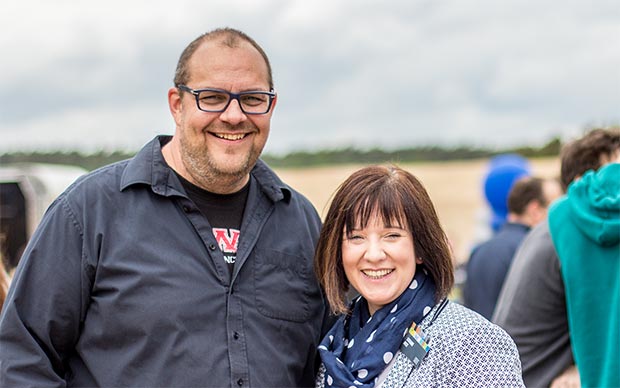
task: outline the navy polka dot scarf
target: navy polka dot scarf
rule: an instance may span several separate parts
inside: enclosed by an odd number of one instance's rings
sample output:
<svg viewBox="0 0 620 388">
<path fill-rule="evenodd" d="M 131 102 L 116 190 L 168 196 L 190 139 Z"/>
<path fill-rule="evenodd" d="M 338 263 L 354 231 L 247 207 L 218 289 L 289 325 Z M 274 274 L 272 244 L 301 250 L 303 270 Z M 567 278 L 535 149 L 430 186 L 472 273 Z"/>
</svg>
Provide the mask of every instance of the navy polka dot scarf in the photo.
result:
<svg viewBox="0 0 620 388">
<path fill-rule="evenodd" d="M 412 322 L 420 323 L 425 315 L 434 307 L 435 284 L 431 278 L 425 274 L 426 270 L 417 270 L 411 285 L 396 300 L 380 309 L 371 317 L 365 299 L 360 297 L 353 301 L 351 315 L 341 317 L 327 334 L 318 347 L 321 357 L 326 369 L 325 378 L 325 387 L 374 387 L 377 378 L 390 362 L 399 349 Z"/>
</svg>

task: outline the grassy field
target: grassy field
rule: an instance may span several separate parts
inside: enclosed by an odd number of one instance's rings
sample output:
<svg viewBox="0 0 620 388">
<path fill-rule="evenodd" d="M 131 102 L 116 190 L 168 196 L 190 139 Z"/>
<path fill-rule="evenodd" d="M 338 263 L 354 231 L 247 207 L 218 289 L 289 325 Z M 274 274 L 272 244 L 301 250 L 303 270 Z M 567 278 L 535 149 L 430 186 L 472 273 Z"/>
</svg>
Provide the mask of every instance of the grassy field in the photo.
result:
<svg viewBox="0 0 620 388">
<path fill-rule="evenodd" d="M 488 222 L 484 219 L 488 211 L 483 192 L 483 179 L 487 171 L 488 160 L 399 164 L 421 180 L 432 198 L 443 226 L 453 246 L 457 263 L 468 259 L 468 253 L 473 244 L 486 236 Z M 348 175 L 363 165 L 345 165 L 333 167 L 322 167 L 302 169 L 277 169 L 278 173 L 284 181 L 305 195 L 314 205 L 323 218 L 326 213 L 331 196 L 338 186 Z M 557 177 L 559 173 L 559 160 L 555 158 L 531 159 L 531 166 L 534 174 L 543 177 Z"/>
</svg>

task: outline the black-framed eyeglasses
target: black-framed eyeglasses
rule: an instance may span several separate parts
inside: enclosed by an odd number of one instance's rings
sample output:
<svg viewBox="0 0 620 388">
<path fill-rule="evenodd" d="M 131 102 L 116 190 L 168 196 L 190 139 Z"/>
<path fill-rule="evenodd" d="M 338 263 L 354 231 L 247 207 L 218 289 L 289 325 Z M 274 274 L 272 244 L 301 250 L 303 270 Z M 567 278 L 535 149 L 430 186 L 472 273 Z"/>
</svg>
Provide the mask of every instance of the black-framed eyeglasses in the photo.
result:
<svg viewBox="0 0 620 388">
<path fill-rule="evenodd" d="M 198 89 L 194 90 L 185 85 L 177 85 L 176 87 L 181 90 L 186 91 L 194 95 L 198 109 L 205 112 L 217 113 L 225 111 L 232 100 L 237 100 L 243 113 L 256 115 L 268 113 L 271 107 L 276 94 L 273 90 L 269 91 L 246 91 L 238 93 L 232 93 L 226 90 L 211 88 Z"/>
</svg>

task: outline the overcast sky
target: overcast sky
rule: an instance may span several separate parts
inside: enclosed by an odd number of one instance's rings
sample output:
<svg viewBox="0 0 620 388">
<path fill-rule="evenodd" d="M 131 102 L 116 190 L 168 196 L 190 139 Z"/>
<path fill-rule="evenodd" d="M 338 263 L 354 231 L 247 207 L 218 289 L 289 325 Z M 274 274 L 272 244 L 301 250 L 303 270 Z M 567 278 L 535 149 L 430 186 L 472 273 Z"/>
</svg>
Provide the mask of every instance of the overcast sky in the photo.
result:
<svg viewBox="0 0 620 388">
<path fill-rule="evenodd" d="M 484 146 L 541 145 L 554 136 L 574 137 L 590 126 L 620 123 L 620 6 L 617 0 L 570 1 L 544 0 L 400 0 L 392 1 L 334 0 L 158 1 L 154 0 L 52 1 L 3 1 L 0 7 L 0 140 L 0 151 L 72 149 L 87 151 L 121 149 L 135 151 L 157 134 L 172 134 L 174 130 L 166 96 L 180 52 L 196 36 L 213 28 L 227 26 L 241 29 L 257 40 L 270 56 L 279 99 L 266 152 L 276 153 L 348 146 L 396 148 L 424 145 L 465 145 Z"/>
</svg>

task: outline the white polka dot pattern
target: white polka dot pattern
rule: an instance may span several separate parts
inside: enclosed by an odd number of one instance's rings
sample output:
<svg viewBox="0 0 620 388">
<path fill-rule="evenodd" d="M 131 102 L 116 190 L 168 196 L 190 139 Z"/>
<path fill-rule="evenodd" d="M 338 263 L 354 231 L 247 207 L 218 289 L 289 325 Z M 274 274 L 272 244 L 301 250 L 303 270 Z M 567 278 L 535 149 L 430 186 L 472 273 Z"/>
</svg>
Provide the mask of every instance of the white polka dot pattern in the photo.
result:
<svg viewBox="0 0 620 388">
<path fill-rule="evenodd" d="M 492 324 L 476 313 L 460 305 L 450 302 L 430 327 L 427 326 L 437 310 L 435 307 L 420 325 L 430 338 L 430 351 L 418 369 L 412 371 L 413 363 L 402 353 L 383 355 L 387 365 L 395 357 L 391 369 L 380 376 L 378 388 L 402 387 L 406 388 L 439 387 L 524 387 L 521 375 L 521 365 L 516 347 L 513 341 L 504 330 Z M 323 388 L 325 370 L 322 365 L 316 380 L 316 388 Z"/>
</svg>

